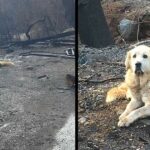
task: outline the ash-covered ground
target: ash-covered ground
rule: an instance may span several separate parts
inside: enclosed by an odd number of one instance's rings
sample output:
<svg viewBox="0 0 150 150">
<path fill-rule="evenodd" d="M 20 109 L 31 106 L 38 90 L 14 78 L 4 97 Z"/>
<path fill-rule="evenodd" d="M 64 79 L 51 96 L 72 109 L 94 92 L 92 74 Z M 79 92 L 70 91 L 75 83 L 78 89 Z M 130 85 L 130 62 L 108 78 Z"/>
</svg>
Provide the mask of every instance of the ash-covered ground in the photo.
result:
<svg viewBox="0 0 150 150">
<path fill-rule="evenodd" d="M 125 57 L 128 47 L 109 47 L 105 48 L 97 49 L 86 47 L 81 45 L 79 48 L 79 74 L 78 72 L 79 78 L 79 84 L 78 82 L 79 92 L 78 96 L 79 98 L 78 110 L 79 132 L 78 138 L 79 142 L 79 150 L 150 150 L 150 118 L 141 119 L 132 124 L 130 127 L 124 128 L 118 128 L 117 125 L 119 116 L 123 111 L 125 109 L 126 105 L 129 101 L 125 100 L 116 101 L 109 105 L 105 103 L 106 93 L 108 89 L 120 83 L 124 80 L 125 68 L 124 63 Z"/>
<path fill-rule="evenodd" d="M 68 131 L 72 130 L 73 137 L 70 135 L 65 135 L 69 132 L 63 130 L 63 128 L 66 124 L 71 115 L 71 121 L 74 121 L 74 90 L 69 87 L 66 80 L 65 81 L 66 74 L 70 74 L 74 75 L 74 59 L 68 59 L 56 57 L 26 56 L 22 56 L 19 54 L 35 50 L 42 52 L 60 53 L 64 54 L 68 47 L 50 48 L 36 47 L 28 48 L 21 49 L 23 48 L 14 48 L 14 52 L 5 55 L 1 55 L 1 58 L 10 59 L 15 63 L 15 66 L 3 67 L 0 68 L 0 150 L 52 150 L 56 145 L 58 146 L 57 150 L 62 149 L 60 142 L 57 138 L 58 134 L 64 134 L 64 138 L 60 139 L 67 142 L 67 136 L 69 136 L 72 143 L 70 143 L 74 145 L 74 125 L 68 127 Z"/>
</svg>

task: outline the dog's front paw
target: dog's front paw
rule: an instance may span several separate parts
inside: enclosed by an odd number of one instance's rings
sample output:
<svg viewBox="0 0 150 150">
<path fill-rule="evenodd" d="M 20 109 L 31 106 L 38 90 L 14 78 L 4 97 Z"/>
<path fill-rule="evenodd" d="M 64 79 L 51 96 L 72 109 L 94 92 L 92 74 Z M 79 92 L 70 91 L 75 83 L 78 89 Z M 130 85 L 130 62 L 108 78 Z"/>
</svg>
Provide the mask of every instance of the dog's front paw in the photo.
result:
<svg viewBox="0 0 150 150">
<path fill-rule="evenodd" d="M 133 122 L 127 118 L 129 117 L 125 117 L 125 118 L 120 119 L 118 123 L 118 127 L 127 127 Z"/>
<path fill-rule="evenodd" d="M 128 114 L 123 113 L 119 116 L 119 120 L 123 120 L 127 115 Z"/>
</svg>

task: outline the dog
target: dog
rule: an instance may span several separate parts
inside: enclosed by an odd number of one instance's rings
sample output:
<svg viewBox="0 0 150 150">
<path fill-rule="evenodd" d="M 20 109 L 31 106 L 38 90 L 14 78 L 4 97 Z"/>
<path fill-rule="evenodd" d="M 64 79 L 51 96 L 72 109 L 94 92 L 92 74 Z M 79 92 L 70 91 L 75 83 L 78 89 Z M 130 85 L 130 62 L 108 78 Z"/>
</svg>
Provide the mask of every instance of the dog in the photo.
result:
<svg viewBox="0 0 150 150">
<path fill-rule="evenodd" d="M 145 117 L 150 116 L 150 47 L 144 45 L 140 45 L 127 52 L 127 54 L 125 62 L 126 72 L 125 77 L 125 81 L 119 85 L 120 86 L 111 89 L 107 92 L 106 101 L 107 102 L 111 102 L 115 100 L 125 98 L 129 98 L 131 99 L 124 112 L 120 115 L 118 125 L 120 127 L 126 127 L 133 123 L 135 121 L 140 118 L 144 118 Z"/>
<path fill-rule="evenodd" d="M 14 66 L 14 63 L 11 61 L 4 60 L 0 60 L 0 67 L 10 66 Z"/>
</svg>

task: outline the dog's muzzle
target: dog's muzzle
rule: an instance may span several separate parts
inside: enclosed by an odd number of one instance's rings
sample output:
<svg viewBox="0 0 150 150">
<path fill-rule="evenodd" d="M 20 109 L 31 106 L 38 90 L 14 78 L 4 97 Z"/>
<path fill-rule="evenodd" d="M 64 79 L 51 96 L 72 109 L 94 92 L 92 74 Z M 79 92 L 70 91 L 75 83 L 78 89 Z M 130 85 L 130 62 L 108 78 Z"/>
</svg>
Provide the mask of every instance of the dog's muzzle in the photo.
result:
<svg viewBox="0 0 150 150">
<path fill-rule="evenodd" d="M 141 62 L 140 64 L 139 62 L 135 64 L 136 68 L 135 66 L 135 74 L 139 76 L 144 74 L 144 73 L 141 69 Z"/>
</svg>

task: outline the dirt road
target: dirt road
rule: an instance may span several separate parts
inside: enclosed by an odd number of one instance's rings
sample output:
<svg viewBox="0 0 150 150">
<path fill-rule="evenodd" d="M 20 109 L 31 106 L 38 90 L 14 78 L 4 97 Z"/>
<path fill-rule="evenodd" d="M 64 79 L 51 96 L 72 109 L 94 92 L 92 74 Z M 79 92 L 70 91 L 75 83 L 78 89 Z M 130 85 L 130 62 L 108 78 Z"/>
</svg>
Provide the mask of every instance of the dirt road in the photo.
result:
<svg viewBox="0 0 150 150">
<path fill-rule="evenodd" d="M 23 50 L 19 49 L 8 55 L 7 54 L 7 58 L 11 58 L 14 62 L 16 66 L 0 68 L 0 142 L 0 150 L 52 150 L 57 143 L 56 138 L 57 133 L 62 129 L 71 114 L 74 114 L 74 90 L 70 89 L 67 84 L 65 80 L 66 74 L 74 74 L 74 60 L 72 59 L 52 58 L 36 56 L 19 56 L 20 53 L 32 50 L 28 48 Z M 52 52 L 59 53 L 64 53 L 67 47 L 62 47 L 60 48 L 40 48 L 35 50 Z"/>
</svg>

